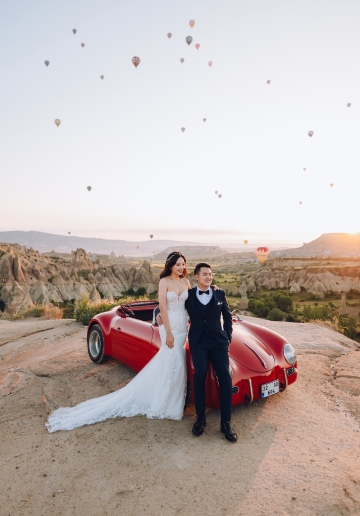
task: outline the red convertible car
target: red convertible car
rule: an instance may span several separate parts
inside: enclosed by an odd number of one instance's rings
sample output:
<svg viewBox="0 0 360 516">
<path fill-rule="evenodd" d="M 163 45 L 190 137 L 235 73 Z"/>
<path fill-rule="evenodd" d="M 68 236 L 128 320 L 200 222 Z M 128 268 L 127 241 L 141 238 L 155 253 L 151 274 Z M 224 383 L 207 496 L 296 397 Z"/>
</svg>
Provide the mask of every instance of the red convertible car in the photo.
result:
<svg viewBox="0 0 360 516">
<path fill-rule="evenodd" d="M 280 335 L 264 327 L 243 320 L 233 312 L 233 335 L 229 350 L 233 389 L 232 404 L 250 403 L 254 400 L 267 397 L 283 391 L 297 379 L 297 364 L 294 348 Z M 105 362 L 110 356 L 139 372 L 154 356 L 161 346 L 159 330 L 154 317 L 158 304 L 155 300 L 126 304 L 97 315 L 89 322 L 87 336 L 88 352 L 92 361 L 99 364 Z M 213 368 L 209 364 L 206 389 L 206 403 L 208 407 L 219 408 L 219 387 Z M 192 388 L 194 370 L 188 343 L 186 342 L 188 378 L 188 400 L 194 401 Z"/>
</svg>

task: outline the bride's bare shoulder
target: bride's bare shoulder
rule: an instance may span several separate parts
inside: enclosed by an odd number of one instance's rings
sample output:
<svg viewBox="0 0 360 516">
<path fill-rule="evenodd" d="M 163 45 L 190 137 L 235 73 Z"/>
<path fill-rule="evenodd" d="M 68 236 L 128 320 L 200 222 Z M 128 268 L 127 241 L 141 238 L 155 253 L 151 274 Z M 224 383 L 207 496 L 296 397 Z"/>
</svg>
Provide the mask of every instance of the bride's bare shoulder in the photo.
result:
<svg viewBox="0 0 360 516">
<path fill-rule="evenodd" d="M 191 285 L 188 279 L 187 278 L 183 278 L 182 281 L 186 286 L 188 290 L 191 288 Z"/>
</svg>

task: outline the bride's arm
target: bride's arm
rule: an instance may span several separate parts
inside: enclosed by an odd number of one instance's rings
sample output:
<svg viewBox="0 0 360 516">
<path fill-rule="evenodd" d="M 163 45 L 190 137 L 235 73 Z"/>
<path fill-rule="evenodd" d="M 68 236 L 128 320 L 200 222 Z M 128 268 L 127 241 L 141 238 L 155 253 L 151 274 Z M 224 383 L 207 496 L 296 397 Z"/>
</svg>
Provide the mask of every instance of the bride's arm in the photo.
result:
<svg viewBox="0 0 360 516">
<path fill-rule="evenodd" d="M 167 288 L 166 281 L 164 278 L 159 281 L 159 305 L 162 321 L 165 328 L 166 334 L 166 344 L 169 348 L 173 348 L 174 344 L 174 338 L 171 331 L 169 321 L 167 310 Z"/>
</svg>

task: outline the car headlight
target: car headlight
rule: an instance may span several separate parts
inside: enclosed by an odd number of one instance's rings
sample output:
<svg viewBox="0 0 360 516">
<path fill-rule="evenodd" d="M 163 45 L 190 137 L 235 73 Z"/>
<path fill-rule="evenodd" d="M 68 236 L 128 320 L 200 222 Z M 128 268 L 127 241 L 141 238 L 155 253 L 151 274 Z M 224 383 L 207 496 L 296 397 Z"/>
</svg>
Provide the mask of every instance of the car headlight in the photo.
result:
<svg viewBox="0 0 360 516">
<path fill-rule="evenodd" d="M 285 360 L 291 365 L 293 365 L 295 364 L 297 359 L 296 358 L 295 350 L 294 350 L 293 346 L 288 343 L 284 346 L 283 352 Z"/>
</svg>

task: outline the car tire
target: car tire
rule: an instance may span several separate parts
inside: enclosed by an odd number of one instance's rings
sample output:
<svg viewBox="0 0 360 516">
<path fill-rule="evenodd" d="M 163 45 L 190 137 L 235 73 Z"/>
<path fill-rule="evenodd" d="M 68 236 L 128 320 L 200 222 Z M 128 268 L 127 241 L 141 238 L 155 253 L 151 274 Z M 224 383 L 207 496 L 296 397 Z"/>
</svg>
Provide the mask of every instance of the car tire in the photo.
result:
<svg viewBox="0 0 360 516">
<path fill-rule="evenodd" d="M 96 363 L 99 364 L 103 363 L 107 361 L 109 357 L 104 354 L 104 340 L 103 333 L 101 328 L 98 324 L 94 324 L 91 328 L 89 332 L 87 341 L 88 353 L 91 360 Z"/>
</svg>

